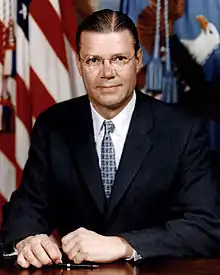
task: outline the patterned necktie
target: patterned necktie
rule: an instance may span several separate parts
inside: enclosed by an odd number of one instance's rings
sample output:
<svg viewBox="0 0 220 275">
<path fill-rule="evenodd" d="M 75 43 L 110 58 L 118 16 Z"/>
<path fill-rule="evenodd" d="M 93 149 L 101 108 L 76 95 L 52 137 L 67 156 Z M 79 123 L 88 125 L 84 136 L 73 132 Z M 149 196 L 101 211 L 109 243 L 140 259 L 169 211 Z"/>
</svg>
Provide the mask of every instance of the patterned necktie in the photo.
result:
<svg viewBox="0 0 220 275">
<path fill-rule="evenodd" d="M 111 194 L 111 190 L 114 183 L 115 176 L 116 170 L 115 151 L 113 143 L 110 134 L 114 131 L 115 127 L 112 121 L 104 121 L 103 124 L 105 131 L 101 146 L 101 173 L 102 181 L 105 193 L 107 199 L 109 199 Z"/>
</svg>

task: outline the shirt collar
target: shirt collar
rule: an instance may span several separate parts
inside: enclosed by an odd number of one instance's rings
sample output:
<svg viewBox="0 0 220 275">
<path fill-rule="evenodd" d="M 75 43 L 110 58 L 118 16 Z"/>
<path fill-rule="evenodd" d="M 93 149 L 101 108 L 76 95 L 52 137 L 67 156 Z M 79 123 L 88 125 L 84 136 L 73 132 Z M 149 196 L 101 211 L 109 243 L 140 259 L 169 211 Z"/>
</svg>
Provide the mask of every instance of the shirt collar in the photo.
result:
<svg viewBox="0 0 220 275">
<path fill-rule="evenodd" d="M 133 113 L 136 101 L 136 94 L 134 91 L 132 98 L 123 110 L 116 116 L 112 119 L 110 120 L 114 123 L 115 129 L 115 133 L 119 135 L 123 130 L 124 129 L 129 127 L 131 118 Z M 95 139 L 95 142 L 97 137 L 99 135 L 102 129 L 102 126 L 105 119 L 95 110 L 91 102 L 90 103 L 91 108 L 93 123 Z"/>
</svg>

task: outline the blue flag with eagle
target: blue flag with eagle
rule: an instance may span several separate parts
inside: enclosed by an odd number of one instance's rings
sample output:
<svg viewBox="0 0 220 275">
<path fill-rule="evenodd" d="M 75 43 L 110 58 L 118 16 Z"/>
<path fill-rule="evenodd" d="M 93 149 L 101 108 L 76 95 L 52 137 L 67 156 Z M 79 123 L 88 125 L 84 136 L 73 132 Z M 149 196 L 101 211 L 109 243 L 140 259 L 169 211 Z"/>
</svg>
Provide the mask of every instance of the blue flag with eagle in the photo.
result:
<svg viewBox="0 0 220 275">
<path fill-rule="evenodd" d="M 180 19 L 175 22 L 173 32 L 177 34 L 182 40 L 182 41 L 189 51 L 195 58 L 198 63 L 202 65 L 205 73 L 206 79 L 213 81 L 220 79 L 220 22 L 219 18 L 220 10 L 220 2 L 217 0 L 208 0 L 210 1 L 203 0 L 197 1 L 189 0 L 185 2 L 185 10 L 183 15 Z"/>
<path fill-rule="evenodd" d="M 168 0 L 168 22 L 171 53 L 172 61 L 174 61 L 173 70 L 177 72 L 178 90 L 184 84 L 183 94 L 180 93 L 179 100 L 184 106 L 198 111 L 198 113 L 207 119 L 210 136 L 210 146 L 220 151 L 220 88 L 220 22 L 219 18 L 220 10 L 220 0 L 177 0 Z M 139 34 L 142 49 L 144 54 L 143 63 L 143 67 L 138 76 L 138 88 L 148 92 L 147 87 L 147 83 L 148 65 L 150 64 L 155 48 L 155 41 L 156 23 L 158 18 L 157 11 L 158 3 L 160 3 L 160 23 L 159 27 L 160 41 L 160 59 L 163 65 L 166 55 L 166 21 L 164 20 L 165 0 L 124 0 L 122 6 L 122 11 L 128 14 L 136 24 Z M 163 99 L 160 94 L 152 94 L 159 99 Z M 180 70 L 180 75 L 178 75 L 178 70 Z"/>
</svg>

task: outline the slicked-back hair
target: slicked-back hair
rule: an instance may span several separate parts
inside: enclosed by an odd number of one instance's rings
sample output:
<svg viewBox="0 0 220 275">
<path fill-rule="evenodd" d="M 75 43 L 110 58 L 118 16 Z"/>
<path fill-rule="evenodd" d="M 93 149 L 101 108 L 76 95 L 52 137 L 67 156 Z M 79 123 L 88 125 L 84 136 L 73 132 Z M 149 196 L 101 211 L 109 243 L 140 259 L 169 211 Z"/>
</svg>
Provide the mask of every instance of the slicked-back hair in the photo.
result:
<svg viewBox="0 0 220 275">
<path fill-rule="evenodd" d="M 76 45 L 77 53 L 79 56 L 80 48 L 80 41 L 81 35 L 83 31 L 88 31 L 100 33 L 123 32 L 121 31 L 127 30 L 129 31 L 132 37 L 134 42 L 134 46 L 135 54 L 136 55 L 140 47 L 137 29 L 133 21 L 125 14 L 119 11 L 115 11 L 108 9 L 104 9 L 94 12 L 81 22 L 78 27 L 76 35 Z"/>
</svg>

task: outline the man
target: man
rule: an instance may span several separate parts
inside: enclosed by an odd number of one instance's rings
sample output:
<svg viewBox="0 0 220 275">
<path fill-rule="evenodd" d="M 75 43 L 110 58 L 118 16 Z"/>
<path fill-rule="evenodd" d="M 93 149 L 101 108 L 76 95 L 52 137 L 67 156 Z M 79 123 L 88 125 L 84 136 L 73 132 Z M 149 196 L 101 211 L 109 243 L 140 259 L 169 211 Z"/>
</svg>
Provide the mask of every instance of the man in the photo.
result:
<svg viewBox="0 0 220 275">
<path fill-rule="evenodd" d="M 24 268 L 32 264 L 37 267 L 61 261 L 61 254 L 57 244 L 49 236 L 54 228 L 60 234 L 62 249 L 75 264 L 83 261 L 102 262 L 110 262 L 120 259 L 145 259 L 155 257 L 189 257 L 202 256 L 209 257 L 216 254 L 219 248 L 220 227 L 219 210 L 219 198 L 216 181 L 211 170 L 205 135 L 201 123 L 196 119 L 188 116 L 140 92 L 134 92 L 136 81 L 136 74 L 140 68 L 142 55 L 139 45 L 137 31 L 133 22 L 124 14 L 109 10 L 102 10 L 92 14 L 79 26 L 77 37 L 78 68 L 89 95 L 57 104 L 50 108 L 39 116 L 33 129 L 28 161 L 25 167 L 21 185 L 11 198 L 10 202 L 5 206 L 3 228 L 5 244 L 15 244 L 18 252 L 17 261 Z"/>
</svg>

